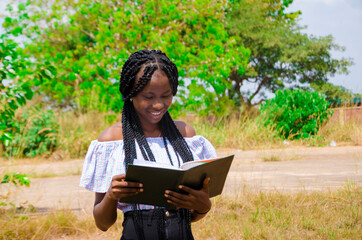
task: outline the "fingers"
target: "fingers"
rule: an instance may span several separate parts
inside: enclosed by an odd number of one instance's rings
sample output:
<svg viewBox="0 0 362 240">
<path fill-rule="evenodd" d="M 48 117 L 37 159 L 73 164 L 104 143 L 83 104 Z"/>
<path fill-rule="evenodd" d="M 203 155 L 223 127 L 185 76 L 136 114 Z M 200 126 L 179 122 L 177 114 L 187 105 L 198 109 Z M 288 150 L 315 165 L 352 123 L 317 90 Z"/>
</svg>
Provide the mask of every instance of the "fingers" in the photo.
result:
<svg viewBox="0 0 362 240">
<path fill-rule="evenodd" d="M 167 190 L 166 189 L 164 196 L 165 194 L 165 197 L 173 200 L 174 199 L 179 199 L 183 201 L 185 201 L 189 199 L 190 197 L 187 195 L 171 191 Z"/>
<path fill-rule="evenodd" d="M 203 186 L 201 190 L 202 191 L 203 191 L 209 194 L 209 186 L 210 178 L 208 177 L 206 177 L 203 182 Z M 195 195 L 197 192 L 197 190 L 195 190 L 189 187 L 182 185 L 180 185 L 179 188 L 187 192 L 187 193 Z"/>
<path fill-rule="evenodd" d="M 141 188 L 112 188 L 112 193 L 116 194 L 131 193 L 138 192 L 136 193 L 141 192 L 144 190 Z"/>
<path fill-rule="evenodd" d="M 204 179 L 203 184 L 203 188 L 200 190 L 202 190 L 209 194 L 209 183 L 211 179 L 209 178 L 211 177 L 208 177 Z"/>
<path fill-rule="evenodd" d="M 111 185 L 107 193 L 112 199 L 117 200 L 126 197 L 138 194 L 139 192 L 143 192 L 143 184 L 141 183 L 133 182 L 129 181 L 125 181 L 125 174 L 119 174 L 121 175 L 116 175 L 112 177 L 112 180 Z"/>
<path fill-rule="evenodd" d="M 167 202 L 172 204 L 178 207 L 190 209 L 205 210 L 210 209 L 211 205 L 211 203 L 209 197 L 209 186 L 210 178 L 208 177 L 204 179 L 202 187 L 200 190 L 196 190 L 186 186 L 182 185 L 179 186 L 179 190 L 180 188 L 188 194 L 184 194 L 168 190 L 166 190 L 164 195 L 167 199 Z M 203 212 L 205 211 L 200 211 Z"/>
<path fill-rule="evenodd" d="M 112 181 L 111 185 L 113 186 L 111 187 L 120 188 L 142 188 L 144 184 L 140 183 L 125 181 Z"/>
<path fill-rule="evenodd" d="M 190 194 L 195 194 L 196 192 L 197 191 L 189 187 L 182 185 L 180 185 L 179 188 L 180 189 Z M 184 195 L 186 194 L 181 194 Z"/>
<path fill-rule="evenodd" d="M 190 208 L 190 197 L 187 195 L 174 192 L 166 190 L 164 195 L 167 199 L 167 202 L 176 206 L 180 208 Z"/>
<path fill-rule="evenodd" d="M 121 175 L 116 175 L 112 177 L 112 186 L 117 187 L 134 187 L 139 188 L 143 187 L 143 185 L 142 183 L 138 183 L 129 181 L 125 181 L 125 174 L 119 174 Z"/>
<path fill-rule="evenodd" d="M 124 181 L 125 177 L 125 174 L 118 174 L 120 175 L 116 175 L 112 177 L 112 180 L 122 181 L 122 178 Z"/>
</svg>

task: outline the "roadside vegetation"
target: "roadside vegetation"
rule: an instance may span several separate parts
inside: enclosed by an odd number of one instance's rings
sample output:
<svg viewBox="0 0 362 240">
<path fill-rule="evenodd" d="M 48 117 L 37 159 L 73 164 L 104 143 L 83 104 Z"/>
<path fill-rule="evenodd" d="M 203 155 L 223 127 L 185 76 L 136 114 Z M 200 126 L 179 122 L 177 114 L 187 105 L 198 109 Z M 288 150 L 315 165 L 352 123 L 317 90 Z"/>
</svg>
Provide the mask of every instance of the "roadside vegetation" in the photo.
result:
<svg viewBox="0 0 362 240">
<path fill-rule="evenodd" d="M 357 239 L 362 230 L 361 205 L 362 189 L 349 182 L 345 187 L 336 191 L 284 193 L 276 192 L 254 192 L 248 188 L 241 189 L 239 193 L 232 195 L 220 196 L 212 199 L 213 207 L 211 212 L 202 220 L 192 225 L 195 239 L 317 239 Z M 0 211 L 0 239 L 93 239 L 98 236 L 102 239 L 118 239 L 122 230 L 122 214 L 119 214 L 119 220 L 105 234 L 96 228 L 92 216 L 81 213 L 76 213 L 66 210 L 59 210 L 45 214 L 40 214 L 13 210 L 5 213 Z"/>
</svg>

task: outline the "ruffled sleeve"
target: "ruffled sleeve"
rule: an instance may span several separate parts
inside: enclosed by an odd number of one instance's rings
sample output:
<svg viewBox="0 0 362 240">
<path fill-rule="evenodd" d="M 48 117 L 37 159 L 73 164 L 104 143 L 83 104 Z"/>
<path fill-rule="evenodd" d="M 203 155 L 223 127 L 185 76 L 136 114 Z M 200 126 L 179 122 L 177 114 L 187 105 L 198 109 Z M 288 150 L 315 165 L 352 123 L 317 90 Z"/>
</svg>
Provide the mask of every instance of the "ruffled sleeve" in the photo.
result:
<svg viewBox="0 0 362 240">
<path fill-rule="evenodd" d="M 195 161 L 196 160 L 200 160 L 217 158 L 216 150 L 215 149 L 211 143 L 205 138 L 202 136 L 198 135 L 191 138 L 185 138 L 186 143 L 189 145 L 190 149 L 194 156 Z"/>
<path fill-rule="evenodd" d="M 91 191 L 103 193 L 107 191 L 110 185 L 112 177 L 119 174 L 124 174 L 125 170 L 123 162 L 124 157 L 123 142 L 122 140 L 117 141 L 103 142 L 98 142 L 97 140 L 93 140 L 90 145 L 84 162 L 83 167 L 80 183 L 80 186 L 85 188 Z"/>
</svg>

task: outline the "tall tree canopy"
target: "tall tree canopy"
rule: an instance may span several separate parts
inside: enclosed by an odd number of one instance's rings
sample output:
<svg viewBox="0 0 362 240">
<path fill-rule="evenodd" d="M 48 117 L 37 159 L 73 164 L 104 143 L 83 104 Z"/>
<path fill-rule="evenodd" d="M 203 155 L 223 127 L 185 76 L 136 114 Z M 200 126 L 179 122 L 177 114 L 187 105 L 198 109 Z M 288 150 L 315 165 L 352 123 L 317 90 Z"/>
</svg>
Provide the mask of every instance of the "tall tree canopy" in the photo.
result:
<svg viewBox="0 0 362 240">
<path fill-rule="evenodd" d="M 338 73 L 347 73 L 347 67 L 351 65 L 351 60 L 343 58 L 339 59 L 334 58 L 330 55 L 332 50 L 343 50 L 343 48 L 334 43 L 332 36 L 318 37 L 314 36 L 310 36 L 302 32 L 303 29 L 298 22 L 301 12 L 287 12 L 288 5 L 292 4 L 293 0 L 240 0 L 238 1 L 233 1 L 227 18 L 229 23 L 228 32 L 230 36 L 237 37 L 239 46 L 244 46 L 251 50 L 249 62 L 245 74 L 233 69 L 230 75 L 229 81 L 233 87 L 230 93 L 230 98 L 234 99 L 237 104 L 249 107 L 259 103 L 265 99 L 267 91 L 274 92 L 279 89 L 286 88 L 306 87 L 311 83 L 321 84 L 328 81 L 328 77 Z M 252 90 L 245 89 L 245 85 L 249 86 L 254 83 L 255 88 Z"/>
<path fill-rule="evenodd" d="M 71 106 L 86 110 L 91 109 L 106 111 L 110 109 L 117 111 L 121 109 L 122 105 L 121 97 L 118 91 L 118 82 L 120 69 L 130 54 L 138 49 L 159 49 L 165 52 L 178 67 L 181 81 L 181 86 L 185 86 L 185 78 L 189 83 L 186 88 L 181 88 L 177 101 L 183 104 L 176 104 L 176 108 L 185 108 L 189 110 L 197 110 L 205 114 L 211 110 L 214 114 L 223 113 L 233 103 L 226 94 L 226 89 L 232 87 L 227 80 L 232 69 L 238 69 L 241 75 L 246 67 L 249 51 L 241 45 L 237 45 L 234 37 L 230 37 L 226 31 L 225 12 L 228 2 L 215 0 L 181 1 L 172 2 L 164 0 L 126 1 L 113 0 L 109 1 L 87 0 L 56 0 L 50 2 L 46 0 L 31 0 L 24 4 L 20 4 L 17 10 L 11 9 L 13 18 L 7 17 L 4 25 L 10 33 L 26 35 L 28 39 L 26 48 L 30 56 L 37 59 L 46 59 L 56 67 L 58 74 L 56 78 L 44 82 L 39 90 L 47 95 L 61 106 Z"/>
<path fill-rule="evenodd" d="M 118 83 L 120 68 L 132 52 L 145 48 L 161 49 L 179 66 L 181 88 L 173 108 L 195 111 L 204 115 L 210 112 L 219 115 L 227 114 L 230 109 L 241 106 L 248 108 L 265 100 L 267 92 L 274 92 L 281 88 L 307 87 L 312 83 L 319 85 L 328 81 L 328 77 L 338 73 L 347 73 L 347 68 L 352 62 L 348 59 L 336 59 L 331 56 L 331 51 L 344 49 L 333 42 L 332 36 L 318 37 L 305 34 L 298 21 L 301 12 L 288 13 L 287 9 L 293 0 L 198 0 L 194 1 L 184 0 L 170 2 L 165 0 L 128 1 L 122 0 L 55 0 L 50 2 L 46 0 L 27 0 L 16 9 L 9 7 L 12 17 L 6 17 L 4 25 L 9 34 L 27 36 L 25 52 L 30 59 L 45 59 L 57 68 L 57 77 L 50 79 L 45 79 L 39 88 L 40 92 L 48 96 L 51 101 L 62 107 L 73 107 L 86 111 L 92 109 L 103 111 L 119 111 L 122 106 L 121 96 L 118 92 Z"/>
</svg>

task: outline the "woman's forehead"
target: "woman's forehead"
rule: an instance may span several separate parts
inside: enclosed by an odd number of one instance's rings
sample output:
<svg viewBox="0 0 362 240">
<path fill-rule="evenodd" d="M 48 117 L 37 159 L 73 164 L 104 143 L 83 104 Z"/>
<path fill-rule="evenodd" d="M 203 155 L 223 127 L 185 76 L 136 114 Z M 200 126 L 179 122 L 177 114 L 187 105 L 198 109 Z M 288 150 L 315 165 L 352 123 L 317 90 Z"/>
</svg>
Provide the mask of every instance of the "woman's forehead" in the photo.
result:
<svg viewBox="0 0 362 240">
<path fill-rule="evenodd" d="M 161 70 L 156 70 L 153 74 L 151 78 L 147 83 L 143 89 L 142 91 L 145 92 L 161 92 L 172 91 L 171 85 L 169 80 L 166 74 Z"/>
<path fill-rule="evenodd" d="M 140 78 L 144 75 L 144 71 L 146 67 L 147 66 L 152 66 L 153 64 L 152 65 L 143 65 L 140 69 L 136 76 L 136 83 L 138 82 Z M 156 73 L 160 75 L 164 75 L 168 78 L 167 74 L 162 70 L 160 69 L 158 65 L 157 66 L 156 64 L 157 68 L 153 73 L 151 77 L 152 78 Z"/>
</svg>

